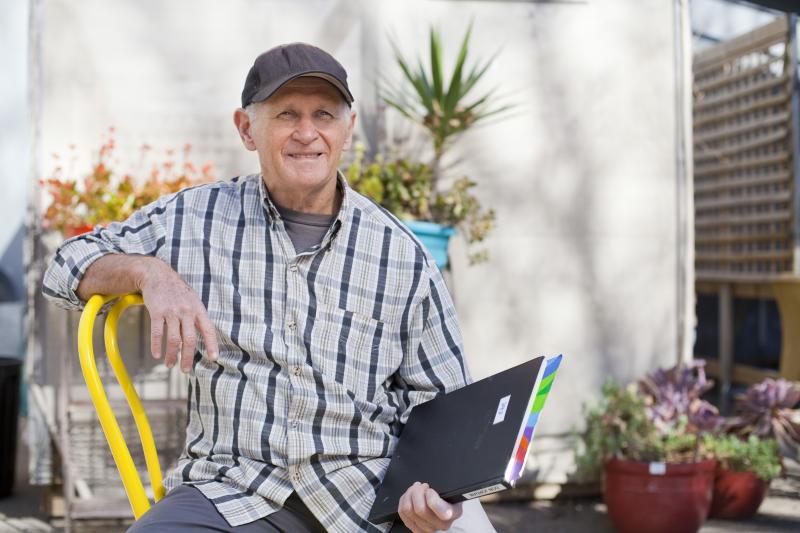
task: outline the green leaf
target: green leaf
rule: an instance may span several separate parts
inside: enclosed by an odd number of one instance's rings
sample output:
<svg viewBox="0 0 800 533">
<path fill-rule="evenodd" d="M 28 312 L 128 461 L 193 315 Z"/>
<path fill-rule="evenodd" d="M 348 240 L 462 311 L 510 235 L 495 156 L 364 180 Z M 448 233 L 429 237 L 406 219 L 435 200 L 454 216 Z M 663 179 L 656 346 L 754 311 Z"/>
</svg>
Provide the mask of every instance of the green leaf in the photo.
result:
<svg viewBox="0 0 800 533">
<path fill-rule="evenodd" d="M 443 77 L 442 68 L 442 49 L 440 39 L 438 33 L 435 29 L 431 28 L 430 33 L 431 76 L 433 82 L 433 87 L 434 99 L 441 102 L 443 95 L 442 81 Z"/>
<path fill-rule="evenodd" d="M 392 107 L 411 120 L 420 124 L 424 125 L 424 121 L 410 111 L 402 105 L 388 98 L 384 97 L 383 99 L 388 105 Z"/>
<path fill-rule="evenodd" d="M 500 51 L 500 49 L 481 66 L 477 63 L 470 72 L 466 80 L 462 85 L 461 98 L 465 97 L 479 80 L 483 77 L 488 69 L 493 63 Z"/>
<path fill-rule="evenodd" d="M 472 29 L 472 24 L 471 22 L 464 36 L 461 47 L 451 79 L 445 100 L 444 112 L 446 116 L 451 115 L 462 95 L 461 90 L 461 80 L 463 68 L 467 55 L 469 42 Z"/>
</svg>

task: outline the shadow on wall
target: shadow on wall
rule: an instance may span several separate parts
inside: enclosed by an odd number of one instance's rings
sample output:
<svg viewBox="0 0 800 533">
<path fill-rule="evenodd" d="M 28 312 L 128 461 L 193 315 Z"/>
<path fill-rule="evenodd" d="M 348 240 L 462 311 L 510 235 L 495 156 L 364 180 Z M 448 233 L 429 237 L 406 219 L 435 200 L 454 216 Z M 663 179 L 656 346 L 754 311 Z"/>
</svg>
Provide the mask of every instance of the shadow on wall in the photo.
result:
<svg viewBox="0 0 800 533">
<path fill-rule="evenodd" d="M 650 296 L 641 289 L 652 283 L 653 275 L 664 275 L 663 261 L 659 261 L 658 248 L 639 251 L 650 262 L 643 266 L 635 263 L 613 265 L 611 271 L 606 257 L 616 243 L 623 242 L 626 253 L 641 240 L 646 229 L 608 235 L 605 229 L 596 226 L 598 220 L 606 220 L 614 206 L 608 204 L 600 179 L 615 176 L 620 156 L 604 153 L 596 139 L 600 117 L 586 117 L 586 111 L 609 113 L 613 95 L 596 94 L 591 96 L 596 102 L 579 101 L 582 92 L 573 88 L 575 77 L 565 70 L 558 55 L 546 53 L 558 39 L 559 28 L 550 18 L 531 16 L 531 50 L 536 51 L 534 77 L 529 83 L 534 101 L 547 102 L 546 110 L 538 116 L 538 128 L 549 133 L 547 145 L 539 146 L 536 171 L 539 176 L 569 176 L 571 182 L 555 188 L 547 178 L 540 177 L 528 186 L 532 196 L 524 205 L 525 210 L 535 209 L 550 226 L 542 234 L 556 234 L 564 244 L 572 261 L 570 268 L 555 269 L 531 267 L 519 284 L 533 286 L 547 284 L 566 287 L 580 298 L 579 308 L 585 310 L 586 322 L 578 325 L 585 340 L 584 345 L 592 347 L 591 365 L 594 382 L 599 386 L 607 376 L 601 369 L 616 368 L 617 378 L 627 380 L 653 368 L 665 359 L 664 348 L 674 346 L 674 316 L 672 308 L 662 299 L 651 306 L 646 300 Z M 508 328 L 512 335 L 534 338 L 536 325 L 531 325 L 524 293 L 509 293 L 503 305 L 506 311 L 504 323 L 514 325 Z M 640 324 L 635 313 L 619 313 L 631 305 L 662 315 L 660 320 L 649 318 L 644 324 L 665 324 L 647 331 L 630 334 L 631 325 Z M 509 188 L 492 191 L 497 198 L 496 205 L 508 206 L 519 205 L 519 190 Z M 514 261 L 495 261 L 492 265 L 499 279 L 515 279 Z M 641 35 L 620 36 L 619 48 L 635 47 Z M 476 175 L 492 175 L 493 169 L 472 161 L 477 168 Z M 599 72 L 594 72 L 591 82 L 602 83 Z M 532 59 L 521 57 L 520 62 Z"/>
</svg>

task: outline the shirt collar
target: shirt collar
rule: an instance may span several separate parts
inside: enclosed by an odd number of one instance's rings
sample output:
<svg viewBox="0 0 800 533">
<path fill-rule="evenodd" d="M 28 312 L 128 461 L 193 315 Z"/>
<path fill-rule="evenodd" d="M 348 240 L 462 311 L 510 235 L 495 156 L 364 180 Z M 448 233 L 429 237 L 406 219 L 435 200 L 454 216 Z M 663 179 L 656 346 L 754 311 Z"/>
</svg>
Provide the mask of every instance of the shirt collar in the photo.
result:
<svg viewBox="0 0 800 533">
<path fill-rule="evenodd" d="M 349 218 L 349 214 L 351 207 L 351 195 L 350 188 L 343 174 L 337 170 L 337 187 L 342 194 L 342 199 L 340 207 L 335 219 L 332 225 L 331 238 L 336 234 L 344 222 Z M 260 197 L 271 226 L 276 220 L 280 219 L 280 215 L 270 196 L 262 175 L 259 173 L 258 177 Z"/>
</svg>

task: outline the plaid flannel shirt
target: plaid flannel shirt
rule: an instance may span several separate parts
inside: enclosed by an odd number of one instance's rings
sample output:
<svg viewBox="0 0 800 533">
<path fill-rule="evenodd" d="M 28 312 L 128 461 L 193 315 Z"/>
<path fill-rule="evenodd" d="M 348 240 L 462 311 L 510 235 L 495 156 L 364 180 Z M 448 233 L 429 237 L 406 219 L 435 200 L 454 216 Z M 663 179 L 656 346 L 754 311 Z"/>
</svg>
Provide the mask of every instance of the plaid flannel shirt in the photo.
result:
<svg viewBox="0 0 800 533">
<path fill-rule="evenodd" d="M 218 362 L 208 361 L 201 341 L 189 376 L 187 436 L 184 452 L 164 482 L 168 490 L 184 483 L 198 487 L 232 526 L 252 522 L 277 510 L 294 490 L 328 531 L 387 531 L 389 524 L 371 524 L 366 519 L 405 420 L 414 406 L 470 382 L 454 307 L 439 270 L 418 240 L 391 214 L 348 187 L 340 175 L 343 200 L 338 215 L 319 246 L 297 254 L 259 174 L 187 189 L 164 197 L 135 213 L 127 220 L 66 241 L 58 250 L 45 275 L 43 293 L 62 307 L 78 310 L 84 305 L 74 292 L 91 262 L 107 254 L 142 254 L 159 258 L 170 265 L 198 293 L 216 327 L 220 348 Z"/>
</svg>

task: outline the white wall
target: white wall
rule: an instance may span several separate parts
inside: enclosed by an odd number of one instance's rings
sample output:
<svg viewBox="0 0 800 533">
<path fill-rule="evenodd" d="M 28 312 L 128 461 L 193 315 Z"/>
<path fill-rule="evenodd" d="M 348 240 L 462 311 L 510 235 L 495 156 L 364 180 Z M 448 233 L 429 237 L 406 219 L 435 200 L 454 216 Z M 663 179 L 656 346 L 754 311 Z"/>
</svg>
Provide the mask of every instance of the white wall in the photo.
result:
<svg viewBox="0 0 800 533">
<path fill-rule="evenodd" d="M 424 50 L 429 23 L 440 25 L 451 58 L 470 19 L 475 19 L 473 52 L 484 57 L 503 47 L 486 86 L 498 85 L 520 105 L 509 119 L 477 129 L 461 140 L 456 155 L 464 158 L 457 170 L 479 180 L 481 197 L 498 211 L 498 227 L 489 242 L 492 261 L 469 269 L 455 244 L 454 290 L 465 336 L 468 360 L 477 379 L 539 354 L 566 353 L 540 433 L 561 434 L 580 422 L 580 403 L 596 395 L 605 378 L 631 379 L 656 366 L 677 361 L 678 306 L 676 115 L 673 2 L 669 0 L 615 0 L 557 3 L 412 0 L 403 2 L 314 0 L 306 2 L 235 0 L 223 3 L 209 0 L 86 1 L 44 0 L 44 89 L 42 154 L 65 150 L 73 141 L 83 150 L 95 146 L 108 125 L 116 126 L 122 150 L 144 143 L 177 147 L 192 141 L 198 153 L 215 161 L 221 177 L 258 170 L 253 156 L 240 148 L 231 120 L 247 70 L 256 54 L 280 42 L 303 40 L 318 44 L 336 55 L 349 71 L 358 112 L 369 130 L 380 120 L 371 109 L 377 71 L 395 73 L 385 35 L 393 31 L 404 51 Z"/>
<path fill-rule="evenodd" d="M 546 432 L 565 432 L 579 421 L 581 402 L 597 394 L 604 379 L 631 380 L 660 364 L 673 364 L 677 359 L 677 193 L 674 40 L 672 2 L 663 1 L 619 1 L 534 5 L 516 2 L 499 9 L 489 3 L 475 4 L 476 35 L 487 49 L 505 45 L 494 74 L 523 104 L 515 118 L 469 134 L 462 146 L 470 173 L 481 181 L 481 195 L 498 208 L 498 232 L 490 242 L 492 262 L 472 269 L 456 264 L 456 287 L 475 374 L 486 375 L 533 354 L 562 352 L 567 356 L 553 391 L 553 410 L 542 419 Z"/>
</svg>

